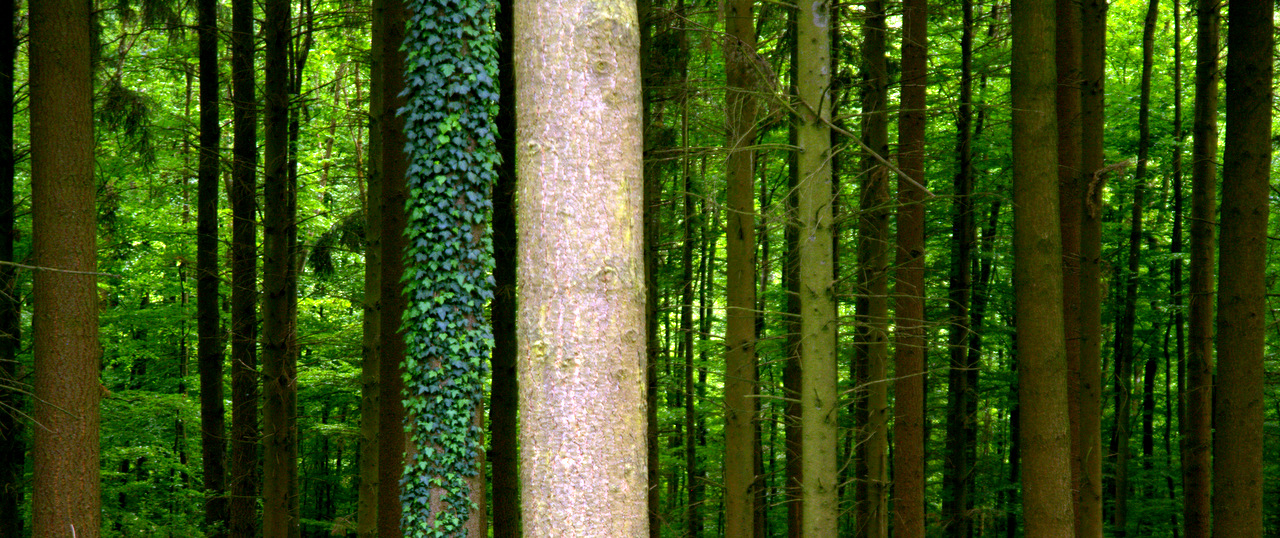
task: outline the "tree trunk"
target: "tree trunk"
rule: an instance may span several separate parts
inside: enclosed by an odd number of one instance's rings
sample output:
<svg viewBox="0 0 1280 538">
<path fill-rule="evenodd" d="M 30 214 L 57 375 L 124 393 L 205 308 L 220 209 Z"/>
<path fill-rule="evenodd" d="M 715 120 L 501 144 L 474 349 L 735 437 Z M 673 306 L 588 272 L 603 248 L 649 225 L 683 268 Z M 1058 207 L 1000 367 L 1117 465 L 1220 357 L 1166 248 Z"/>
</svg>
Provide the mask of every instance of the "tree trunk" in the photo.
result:
<svg viewBox="0 0 1280 538">
<path fill-rule="evenodd" d="M 540 500 L 522 506 L 526 536 L 638 537 L 648 535 L 644 395 L 645 333 L 644 317 L 642 141 L 638 24 L 635 2 L 616 0 L 591 7 L 580 1 L 518 3 L 515 7 L 515 57 L 518 109 L 519 222 L 523 231 L 519 246 L 518 290 L 519 375 L 521 388 L 521 476 L 524 498 Z"/>
<path fill-rule="evenodd" d="M 1055 97 L 1057 80 L 1054 59 L 1054 8 L 1052 0 L 1024 0 L 1015 2 L 1012 13 L 1013 46 L 1012 67 L 1014 185 L 1014 280 L 1018 342 L 1019 402 L 1024 409 L 1021 433 L 1023 445 L 1037 447 L 1022 457 L 1023 512 L 1028 537 L 1066 537 L 1074 535 L 1074 521 L 1071 509 L 1070 440 L 1068 423 L 1065 346 L 1062 319 L 1062 256 L 1058 209 Z"/>
<path fill-rule="evenodd" d="M 786 297 L 785 361 L 783 368 L 783 389 L 786 400 L 784 407 L 785 423 L 785 501 L 787 508 L 787 538 L 803 538 L 803 434 L 801 404 L 800 322 L 799 243 L 798 214 L 799 158 L 798 151 L 788 154 L 788 175 L 784 237 L 786 252 L 781 278 Z M 797 10 L 788 10 L 788 49 L 790 53 L 789 92 L 796 94 L 798 77 Z M 788 119 L 788 143 L 797 147 L 800 125 L 799 116 L 792 114 Z"/>
<path fill-rule="evenodd" d="M 925 407 L 924 377 L 926 364 L 925 298 L 925 192 L 901 176 L 898 180 L 897 238 L 895 296 L 896 339 L 894 357 L 895 381 L 893 476 L 894 533 L 900 538 L 923 538 L 925 534 L 925 440 L 924 435 Z M 928 0 L 906 0 L 903 7 L 902 71 L 901 107 L 899 118 L 899 168 L 920 186 L 925 185 L 924 166 L 926 137 L 927 37 Z"/>
<path fill-rule="evenodd" d="M 17 354 L 20 349 L 20 304 L 17 298 L 17 272 L 13 266 L 0 265 L 0 408 L 8 410 L 0 413 L 0 538 L 17 538 L 23 535 L 24 521 L 18 509 L 24 502 L 23 478 L 26 450 L 22 421 L 14 410 L 24 409 L 22 392 L 18 389 L 22 376 L 18 369 Z M 15 161 L 14 142 L 14 79 L 17 42 L 15 24 L 16 5 L 13 0 L 0 1 L 0 262 L 14 262 L 15 219 L 14 198 Z"/>
<path fill-rule="evenodd" d="M 962 5 L 960 100 L 957 117 L 958 145 L 958 169 L 954 177 L 954 195 L 951 237 L 951 253 L 948 298 L 950 320 L 948 330 L 948 348 L 950 359 L 948 374 L 948 409 L 944 479 L 945 527 L 950 538 L 969 538 L 973 532 L 970 512 L 972 508 L 970 448 L 974 441 L 974 417 L 969 415 L 970 401 L 976 398 L 976 387 L 970 387 L 968 342 L 972 247 L 974 232 L 971 196 L 973 187 L 972 146 L 972 70 L 973 0 L 963 0 Z"/>
<path fill-rule="evenodd" d="M 833 538 L 837 533 L 839 513 L 837 455 L 839 416 L 836 364 L 836 321 L 833 264 L 832 177 L 830 165 L 830 101 L 828 94 L 831 79 L 830 62 L 830 5 L 822 2 L 802 3 L 797 23 L 798 95 L 800 100 L 797 130 L 798 145 L 801 149 L 797 161 L 799 176 L 797 214 L 799 238 L 798 282 L 800 305 L 800 385 L 806 388 L 801 393 L 801 425 L 805 435 L 801 455 L 803 474 L 801 493 L 803 497 L 802 523 L 804 535 L 811 538 Z"/>
<path fill-rule="evenodd" d="M 96 228 L 91 53 L 91 7 L 88 2 L 43 0 L 30 5 L 30 85 L 32 215 L 34 266 L 51 269 L 34 271 L 34 421 L 41 426 L 34 429 L 32 510 L 32 532 L 35 537 L 69 536 L 97 538 L 101 522 L 99 484 L 99 404 L 102 389 L 98 377 L 101 353 L 98 335 L 96 259 Z"/>
<path fill-rule="evenodd" d="M 234 109 L 233 176 L 230 200 L 232 215 L 231 270 L 232 274 L 231 343 L 232 390 L 232 430 L 230 484 L 230 537 L 235 538 L 255 538 L 258 533 L 258 501 L 259 489 L 257 445 L 259 441 L 258 417 L 257 316 L 257 179 L 257 103 L 255 87 L 253 5 L 252 0 L 235 0 L 232 6 L 232 75 Z"/>
<path fill-rule="evenodd" d="M 855 352 L 864 368 L 856 382 L 864 386 L 866 422 L 857 444 L 856 498 L 855 517 L 858 538 L 882 538 L 888 536 L 888 385 L 885 381 L 888 355 L 888 332 L 889 220 L 892 213 L 888 170 L 877 159 L 889 154 L 888 136 L 886 32 L 884 1 L 870 0 L 864 4 L 868 19 L 864 20 L 862 53 L 863 71 L 862 111 L 863 115 L 862 139 L 870 151 L 862 155 L 863 180 L 860 205 L 856 309 L 859 320 L 856 331 Z"/>
<path fill-rule="evenodd" d="M 501 160 L 493 191 L 494 297 L 491 309 L 494 338 L 490 408 L 490 448 L 488 456 L 493 478 L 492 511 L 494 538 L 517 538 L 521 535 L 518 451 L 518 403 L 516 313 L 517 236 L 515 207 L 516 177 L 516 94 L 513 70 L 512 13 L 513 0 L 505 0 L 496 13 L 496 24 L 499 35 L 499 112 L 497 118 L 497 147 Z"/>
<path fill-rule="evenodd" d="M 1182 116 L 1182 52 L 1181 9 L 1178 0 L 1173 0 L 1171 17 L 1174 23 L 1174 41 L 1173 96 L 1174 105 L 1172 171 L 1173 195 L 1173 218 L 1171 243 L 1170 294 L 1174 312 L 1176 384 L 1178 388 L 1176 408 L 1179 460 L 1181 465 L 1188 435 L 1185 407 L 1186 399 L 1185 364 L 1185 330 L 1183 268 L 1182 254 L 1183 250 L 1183 144 L 1184 136 Z M 1176 501 L 1171 467 L 1167 479 L 1171 503 Z M 1171 510 L 1170 517 L 1174 524 L 1174 537 L 1179 538 L 1178 516 Z M 1166 385 L 1170 384 L 1167 376 L 1174 375 L 1166 371 Z M 1173 417 L 1166 417 L 1166 431 L 1168 423 Z"/>
<path fill-rule="evenodd" d="M 1219 3 L 1215 0 L 1201 0 L 1197 6 L 1196 71 L 1193 129 L 1192 199 L 1189 294 L 1190 300 L 1187 406 L 1186 413 L 1187 430 L 1183 461 L 1184 485 L 1184 530 L 1187 538 L 1208 538 L 1211 531 L 1212 449 L 1214 263 L 1217 182 L 1216 178 L 1218 89 Z"/>
<path fill-rule="evenodd" d="M 725 535 L 746 538 L 755 536 L 756 494 L 755 428 L 757 419 L 755 331 L 755 295 L 754 156 L 756 109 L 755 97 L 756 43 L 752 0 L 733 0 L 726 5 L 726 37 L 724 41 L 728 90 L 726 96 L 726 113 L 729 123 L 728 155 L 726 164 L 728 201 L 726 247 L 727 252 L 725 362 L 725 452 L 724 467 L 726 518 Z"/>
<path fill-rule="evenodd" d="M 223 345 L 220 332 L 218 249 L 218 184 L 220 177 L 219 68 L 218 64 L 216 4 L 215 0 L 203 0 L 199 3 L 200 145 L 197 214 L 197 302 L 198 360 L 200 377 L 202 460 L 205 493 L 205 525 L 214 530 L 211 536 L 225 536 L 228 520 L 225 457 L 226 450 L 223 385 Z"/>
<path fill-rule="evenodd" d="M 1228 19 L 1232 21 L 1228 32 L 1226 80 L 1226 124 L 1222 190 L 1218 330 L 1218 376 L 1214 423 L 1213 464 L 1214 488 L 1212 511 L 1214 537 L 1263 536 L 1264 361 L 1266 305 L 1266 249 L 1268 224 L 1273 82 L 1274 4 L 1270 0 L 1238 1 L 1229 4 Z"/>
<path fill-rule="evenodd" d="M 382 169 L 383 142 L 381 124 L 386 94 L 382 72 L 385 68 L 381 52 L 386 47 L 381 18 L 374 17 L 370 51 L 369 150 L 371 157 L 368 164 L 366 197 L 364 201 L 366 242 L 364 274 L 363 336 L 361 380 L 362 384 L 361 407 L 360 481 L 358 502 L 357 533 L 362 538 L 378 537 L 381 487 L 380 459 L 381 449 L 381 357 L 382 353 L 381 316 L 384 303 L 381 299 L 382 289 L 382 223 L 384 179 Z"/>
<path fill-rule="evenodd" d="M 1104 156 L 1105 85 L 1105 3 L 1101 0 L 1084 0 L 1081 15 L 1081 173 L 1079 195 L 1082 199 L 1080 216 L 1079 327 L 1080 334 L 1079 367 L 1076 390 L 1078 401 L 1078 442 L 1075 446 L 1080 459 L 1078 502 L 1076 516 L 1078 535 L 1091 538 L 1099 538 L 1103 535 L 1101 413 L 1101 360 L 1102 338 L 1101 315 L 1102 296 L 1101 269 L 1101 196 L 1106 175 L 1102 172 Z"/>
</svg>

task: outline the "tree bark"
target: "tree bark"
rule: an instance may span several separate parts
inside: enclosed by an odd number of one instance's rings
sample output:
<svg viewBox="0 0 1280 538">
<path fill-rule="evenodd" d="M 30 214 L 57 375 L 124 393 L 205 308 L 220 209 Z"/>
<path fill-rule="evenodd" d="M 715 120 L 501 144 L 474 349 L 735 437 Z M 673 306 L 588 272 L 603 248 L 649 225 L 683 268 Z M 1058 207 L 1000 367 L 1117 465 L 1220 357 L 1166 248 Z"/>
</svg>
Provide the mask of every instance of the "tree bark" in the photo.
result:
<svg viewBox="0 0 1280 538">
<path fill-rule="evenodd" d="M 799 98 L 797 135 L 800 152 L 797 162 L 799 173 L 797 213 L 799 240 L 798 281 L 800 305 L 800 321 L 801 423 L 805 435 L 801 455 L 803 474 L 801 490 L 803 497 L 802 523 L 804 535 L 811 538 L 834 538 L 838 529 L 838 489 L 837 450 L 840 405 L 837 398 L 836 347 L 836 322 L 833 263 L 832 174 L 829 160 L 831 155 L 830 44 L 830 5 L 825 2 L 801 2 L 797 24 L 798 94 Z"/>
<path fill-rule="evenodd" d="M 1079 536 L 1101 538 L 1103 531 L 1102 485 L 1101 400 L 1102 383 L 1101 370 L 1102 331 L 1101 320 L 1102 291 L 1101 270 L 1101 196 L 1106 175 L 1101 171 L 1104 165 L 1105 81 L 1104 77 L 1106 34 L 1105 3 L 1101 0 L 1084 0 L 1081 13 L 1081 173 L 1079 195 L 1082 199 L 1080 216 L 1079 329 L 1080 333 L 1079 370 L 1076 376 L 1079 417 L 1077 451 L 1080 462 L 1077 514 Z"/>
<path fill-rule="evenodd" d="M 96 228 L 91 53 L 92 40 L 90 3 L 80 0 L 43 0 L 30 5 L 30 88 L 32 213 L 34 265 L 47 269 L 34 271 L 34 419 L 35 423 L 33 456 L 32 533 L 35 537 L 69 536 L 97 538 L 101 522 L 99 484 L 99 404 L 102 389 L 98 379 L 101 351 L 98 340 Z"/>
<path fill-rule="evenodd" d="M 1196 70 L 1192 160 L 1192 200 L 1189 291 L 1190 300 L 1187 407 L 1186 411 L 1187 431 L 1183 462 L 1184 484 L 1184 530 L 1187 538 L 1208 538 L 1211 531 L 1212 452 L 1213 354 L 1214 264 L 1217 181 L 1216 177 L 1218 88 L 1219 4 L 1218 0 L 1201 0 L 1197 6 Z"/>
<path fill-rule="evenodd" d="M 1263 536 L 1264 361 L 1266 306 L 1266 249 L 1269 209 L 1273 80 L 1274 4 L 1268 0 L 1230 2 L 1226 76 L 1226 123 L 1222 193 L 1219 292 L 1217 327 L 1218 375 L 1214 422 L 1213 464 L 1214 490 L 1212 502 L 1213 536 L 1222 537 Z"/>
<path fill-rule="evenodd" d="M 923 538 L 925 534 L 925 402 L 924 379 L 926 363 L 925 296 L 925 192 L 901 176 L 898 180 L 897 236 L 895 298 L 896 339 L 894 357 L 894 379 L 893 525 L 895 536 L 903 538 Z M 899 120 L 899 168 L 921 186 L 925 186 L 924 165 L 926 141 L 927 37 L 928 0 L 905 0 L 903 7 L 902 74 L 901 105 Z"/>
<path fill-rule="evenodd" d="M 230 486 L 230 537 L 235 538 L 255 538 L 258 533 L 258 503 L 259 487 L 257 445 L 259 441 L 258 417 L 257 314 L 257 171 L 257 104 L 255 82 L 253 1 L 235 0 L 232 6 L 232 78 L 234 105 L 233 177 L 230 199 L 232 214 L 231 270 L 232 274 L 231 343 L 232 391 L 232 428 Z"/>
<path fill-rule="evenodd" d="M 756 493 L 755 427 L 757 419 L 755 329 L 756 272 L 755 263 L 754 156 L 756 109 L 755 97 L 756 43 L 752 0 L 735 0 L 726 4 L 726 31 L 725 48 L 727 89 L 726 102 L 729 129 L 727 164 L 727 279 L 724 404 L 725 408 L 725 533 L 729 536 L 749 538 L 755 535 Z"/>
<path fill-rule="evenodd" d="M 525 232 L 519 240 L 518 372 L 521 389 L 521 484 L 526 501 L 522 508 L 526 536 L 636 537 L 648 535 L 645 432 L 645 332 L 644 317 L 642 137 L 639 65 L 639 26 L 635 2 L 625 0 L 588 4 L 579 0 L 546 0 L 516 4 L 514 13 L 519 185 L 518 223 Z"/>
<path fill-rule="evenodd" d="M 1074 536 L 1074 521 L 1071 509 L 1070 448 L 1067 402 L 1065 343 L 1062 319 L 1062 254 L 1058 210 L 1055 97 L 1057 80 L 1054 59 L 1054 6 L 1051 0 L 1016 0 L 1012 7 L 1013 52 L 1012 63 L 1014 195 L 1014 280 L 1018 337 L 1019 401 L 1024 410 L 1021 431 L 1023 445 L 1038 448 L 1022 456 L 1023 509 L 1027 536 L 1046 537 Z"/>
<path fill-rule="evenodd" d="M 199 4 L 200 142 L 197 214 L 197 303 L 198 361 L 200 374 L 202 461 L 205 493 L 205 524 L 211 531 L 210 536 L 225 537 L 228 521 L 225 456 L 226 450 L 223 385 L 223 345 L 220 333 L 218 250 L 218 184 L 220 177 L 219 69 L 218 65 L 216 4 L 215 0 L 202 0 Z"/>
</svg>

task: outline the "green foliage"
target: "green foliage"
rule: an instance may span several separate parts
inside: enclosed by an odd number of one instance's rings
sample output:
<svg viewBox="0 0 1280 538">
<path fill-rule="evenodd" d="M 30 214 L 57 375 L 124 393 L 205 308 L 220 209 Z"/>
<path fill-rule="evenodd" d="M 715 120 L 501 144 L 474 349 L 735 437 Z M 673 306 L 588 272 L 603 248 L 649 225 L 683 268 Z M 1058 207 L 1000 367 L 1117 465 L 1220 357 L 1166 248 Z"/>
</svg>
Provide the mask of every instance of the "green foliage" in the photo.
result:
<svg viewBox="0 0 1280 538">
<path fill-rule="evenodd" d="M 412 5 L 405 41 L 407 104 L 399 113 L 404 115 L 410 156 L 405 288 L 409 302 L 404 315 L 407 428 L 413 443 L 402 485 L 403 527 L 407 536 L 466 536 L 465 524 L 472 508 L 467 478 L 476 475 L 481 433 L 473 420 L 483 396 L 492 336 L 484 311 L 493 294 L 493 256 L 487 221 L 491 212 L 490 192 L 498 159 L 491 117 L 496 113 L 496 33 L 492 30 L 494 5 L 486 0 L 419 0 Z M 441 507 L 440 513 L 432 513 L 432 504 Z"/>
</svg>

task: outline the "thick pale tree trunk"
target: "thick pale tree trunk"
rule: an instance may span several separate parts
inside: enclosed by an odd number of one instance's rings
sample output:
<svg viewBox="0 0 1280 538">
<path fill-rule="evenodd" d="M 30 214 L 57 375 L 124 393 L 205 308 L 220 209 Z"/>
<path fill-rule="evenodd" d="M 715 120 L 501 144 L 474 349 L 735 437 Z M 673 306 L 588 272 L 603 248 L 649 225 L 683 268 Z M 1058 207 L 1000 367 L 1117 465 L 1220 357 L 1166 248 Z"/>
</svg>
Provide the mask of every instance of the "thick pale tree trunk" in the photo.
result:
<svg viewBox="0 0 1280 538">
<path fill-rule="evenodd" d="M 1192 186 L 1189 295 L 1190 304 L 1186 402 L 1186 444 L 1183 452 L 1184 508 L 1184 533 L 1187 538 L 1208 538 L 1211 532 L 1213 377 L 1213 315 L 1215 299 L 1213 282 L 1215 267 L 1216 178 L 1218 87 L 1218 56 L 1220 15 L 1219 0 L 1200 0 L 1196 12 L 1197 16 L 1195 101 L 1193 117 Z"/>
<path fill-rule="evenodd" d="M 899 120 L 899 168 L 911 178 L 898 178 L 897 238 L 895 296 L 896 339 L 895 344 L 893 488 L 893 526 L 896 536 L 903 538 L 923 538 L 925 534 L 925 394 L 924 379 L 926 362 L 925 303 L 925 223 L 924 192 L 907 179 L 924 186 L 927 68 L 927 0 L 907 0 L 903 6 L 902 72 L 901 106 Z"/>
<path fill-rule="evenodd" d="M 726 5 L 726 33 L 725 46 L 727 90 L 726 102 L 729 127 L 727 170 L 727 289 L 725 350 L 725 533 L 729 536 L 749 538 L 755 535 L 756 495 L 755 433 L 757 409 L 756 389 L 755 296 L 754 155 L 756 104 L 755 100 L 756 44 L 752 0 L 734 0 Z"/>
<path fill-rule="evenodd" d="M 517 110 L 518 222 L 522 231 L 519 243 L 518 369 L 520 386 L 522 514 L 525 536 L 640 537 L 648 536 L 645 389 L 646 340 L 644 314 L 642 137 L 639 62 L 639 25 L 635 2 L 628 0 L 588 3 L 581 0 L 536 0 L 515 5 L 514 33 Z"/>
<path fill-rule="evenodd" d="M 1055 107 L 1056 83 L 1053 0 L 1015 0 L 1012 6 L 1013 55 L 1012 60 L 1014 199 L 1014 279 L 1018 344 L 1019 403 L 1024 417 L 1020 432 L 1023 445 L 1036 447 L 1022 456 L 1023 509 L 1027 537 L 1074 537 L 1074 521 L 1071 506 L 1070 447 L 1067 401 L 1065 343 L 1062 319 L 1062 258 L 1057 180 L 1056 123 Z"/>
<path fill-rule="evenodd" d="M 30 88 L 32 213 L 34 265 L 48 269 L 34 271 L 34 421 L 41 426 L 34 429 L 32 512 L 32 532 L 35 537 L 98 537 L 101 522 L 99 486 L 99 403 L 102 391 L 98 378 L 101 351 L 98 339 L 96 258 L 96 227 L 92 95 L 90 3 L 82 0 L 44 0 L 32 3 L 30 14 Z"/>
<path fill-rule="evenodd" d="M 1219 292 L 1217 327 L 1218 374 L 1214 422 L 1213 465 L 1214 487 L 1212 504 L 1213 537 L 1259 537 L 1263 535 L 1264 358 L 1266 311 L 1266 250 L 1269 209 L 1273 81 L 1274 5 L 1271 0 L 1237 0 L 1230 3 L 1226 76 L 1226 123 L 1222 193 Z"/>
<path fill-rule="evenodd" d="M 839 527 L 837 447 L 840 404 L 837 396 L 836 347 L 836 322 L 833 263 L 832 176 L 830 164 L 831 102 L 829 93 L 831 76 L 830 3 L 801 1 L 797 26 L 797 86 L 799 99 L 797 133 L 799 152 L 797 160 L 798 282 L 800 306 L 800 379 L 801 426 L 804 432 L 801 460 L 803 469 L 801 487 L 803 498 L 801 522 L 804 536 L 811 538 L 834 538 Z"/>
</svg>

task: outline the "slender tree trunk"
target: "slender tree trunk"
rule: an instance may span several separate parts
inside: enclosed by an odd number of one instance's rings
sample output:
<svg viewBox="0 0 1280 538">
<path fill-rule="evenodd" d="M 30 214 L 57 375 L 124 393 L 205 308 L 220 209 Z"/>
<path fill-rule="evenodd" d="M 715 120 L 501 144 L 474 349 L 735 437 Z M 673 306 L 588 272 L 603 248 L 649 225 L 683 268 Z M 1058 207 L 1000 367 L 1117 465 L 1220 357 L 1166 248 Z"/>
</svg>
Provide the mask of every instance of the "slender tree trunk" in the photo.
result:
<svg viewBox="0 0 1280 538">
<path fill-rule="evenodd" d="M 785 472 L 785 500 L 787 508 L 787 520 L 788 538 L 803 538 L 803 432 L 800 400 L 801 390 L 801 360 L 800 335 L 801 331 L 799 267 L 798 191 L 800 174 L 798 151 L 788 154 L 788 175 L 784 237 L 786 252 L 782 275 L 782 285 L 786 294 L 786 317 L 785 360 L 783 368 L 783 388 L 786 401 L 784 406 L 785 422 L 784 432 L 786 457 Z M 788 49 L 790 53 L 789 92 L 796 95 L 798 77 L 797 10 L 788 10 Z M 790 145 L 797 147 L 800 125 L 799 115 L 790 115 L 788 125 L 788 140 Z"/>
<path fill-rule="evenodd" d="M 1268 222 L 1272 116 L 1274 31 L 1274 3 L 1268 0 L 1238 0 L 1229 4 L 1226 80 L 1226 124 L 1222 190 L 1218 330 L 1218 382 L 1214 415 L 1213 474 L 1215 479 L 1212 506 L 1214 537 L 1254 537 L 1263 535 L 1264 358 L 1266 306 L 1266 250 Z"/>
<path fill-rule="evenodd" d="M 802 3 L 799 10 L 797 38 L 799 115 L 797 130 L 800 151 L 797 164 L 799 172 L 797 215 L 799 230 L 798 282 L 800 305 L 800 333 L 801 411 L 801 424 L 805 435 L 801 456 L 803 471 L 802 491 L 803 499 L 802 523 L 804 535 L 810 538 L 832 538 L 837 535 L 838 519 L 837 447 L 840 406 L 837 399 L 836 346 L 836 321 L 833 264 L 832 177 L 830 165 L 830 101 L 828 93 L 830 84 L 830 5 L 822 2 Z"/>
<path fill-rule="evenodd" d="M 375 26 L 371 34 L 371 66 L 369 111 L 369 151 L 371 155 L 368 166 L 366 195 L 364 200 L 366 241 L 364 276 L 363 356 L 361 378 L 362 382 L 361 411 L 360 480 L 357 522 L 357 533 L 362 538 L 378 537 L 381 487 L 380 459 L 381 449 L 381 358 L 382 352 L 381 315 L 384 304 L 382 300 L 382 214 L 383 210 L 382 133 L 381 123 L 385 106 L 385 93 L 382 72 L 385 68 L 380 51 L 386 47 L 385 34 L 380 27 L 384 22 L 376 17 L 372 21 Z"/>
<path fill-rule="evenodd" d="M 1078 536 L 1100 538 L 1103 534 L 1101 416 L 1101 359 L 1102 339 L 1101 316 L 1102 295 L 1101 270 L 1101 195 L 1106 175 L 1102 173 L 1105 112 L 1105 5 L 1103 0 L 1085 0 L 1082 5 L 1081 20 L 1081 173 L 1079 195 L 1082 199 L 1080 215 L 1079 326 L 1079 371 L 1076 377 L 1078 406 L 1078 441 L 1075 445 L 1080 461 L 1080 468 L 1076 519 Z"/>
<path fill-rule="evenodd" d="M 513 71 L 512 11 L 513 0 L 505 0 L 496 12 L 496 24 L 499 35 L 499 112 L 496 120 L 498 133 L 497 146 L 501 161 L 493 191 L 493 237 L 495 262 L 494 277 L 495 292 L 491 310 L 494 339 L 490 408 L 490 449 L 488 454 L 493 476 L 492 527 L 495 538 L 518 538 L 520 534 L 518 427 L 518 384 L 516 372 L 517 343 L 516 334 L 516 298 L 517 238 L 515 204 L 516 180 L 516 136 L 515 79 Z"/>
<path fill-rule="evenodd" d="M 901 176 L 898 181 L 897 238 L 895 296 L 896 339 L 894 357 L 895 381 L 893 479 L 894 533 L 900 538 L 923 538 L 925 534 L 925 403 L 924 380 L 926 361 L 925 304 L 925 211 L 923 202 L 926 193 Z M 921 186 L 925 185 L 924 166 L 926 140 L 927 36 L 928 0 L 906 0 L 903 7 L 902 71 L 901 107 L 899 118 L 899 168 Z"/>
<path fill-rule="evenodd" d="M 1074 514 L 1078 531 L 1087 527 L 1081 519 L 1085 512 L 1081 510 L 1084 454 L 1080 436 L 1080 257 L 1080 232 L 1082 205 L 1081 186 L 1081 55 L 1080 2 L 1076 0 L 1057 0 L 1056 5 L 1057 29 L 1056 38 L 1058 153 L 1059 200 L 1063 251 L 1064 301 L 1064 329 L 1068 370 L 1068 396 L 1072 442 L 1071 470 Z"/>
<path fill-rule="evenodd" d="M 734 0 L 726 5 L 726 29 L 725 50 L 728 91 L 726 96 L 727 116 L 730 125 L 727 164 L 727 287 L 725 351 L 725 473 L 726 535 L 747 538 L 755 536 L 756 494 L 755 428 L 757 415 L 755 333 L 755 295 L 754 156 L 756 103 L 755 98 L 756 47 L 753 0 Z"/>
<path fill-rule="evenodd" d="M 1185 408 L 1186 398 L 1185 367 L 1185 330 L 1183 268 L 1182 254 L 1183 250 L 1183 146 L 1184 134 L 1182 116 L 1182 53 L 1181 10 L 1178 0 L 1173 0 L 1171 17 L 1174 23 L 1174 41 L 1173 96 L 1174 106 L 1172 172 L 1173 194 L 1173 218 L 1171 243 L 1170 294 L 1174 312 L 1176 384 L 1178 388 L 1176 408 L 1178 435 L 1179 464 L 1182 464 L 1188 434 Z M 1167 480 L 1171 501 L 1176 501 L 1171 467 Z M 1170 516 L 1175 523 L 1174 536 L 1179 538 L 1178 516 L 1172 510 Z M 1166 371 L 1166 386 L 1169 382 L 1168 376 L 1174 375 Z M 1166 431 L 1168 423 L 1173 417 L 1166 417 Z"/>
<path fill-rule="evenodd" d="M 223 345 L 220 333 L 218 250 L 218 192 L 221 130 L 219 120 L 219 69 L 218 65 L 216 4 L 215 0 L 202 0 L 199 4 L 200 106 L 200 145 L 197 230 L 197 291 L 198 347 L 201 394 L 201 421 L 204 488 L 206 492 L 205 523 L 212 536 L 225 536 L 228 520 L 225 456 L 226 448 L 223 385 Z"/>
<path fill-rule="evenodd" d="M 863 114 L 862 138 L 867 147 L 878 155 L 864 154 L 862 160 L 863 179 L 860 206 L 856 309 L 859 320 L 855 348 L 858 359 L 865 368 L 856 382 L 864 385 L 866 422 L 856 447 L 857 457 L 855 518 L 858 538 L 880 538 L 888 535 L 888 386 L 886 379 L 888 356 L 888 291 L 891 200 L 888 169 L 877 160 L 888 154 L 887 72 L 885 8 L 883 0 L 868 0 L 864 5 L 868 18 L 864 21 L 862 54 L 863 72 L 862 110 Z"/>
<path fill-rule="evenodd" d="M 1217 117 L 1219 1 L 1201 0 L 1197 6 L 1196 71 L 1196 92 L 1193 124 L 1192 189 L 1190 265 L 1190 345 L 1188 357 L 1187 422 L 1186 446 L 1183 455 L 1184 491 L 1184 527 L 1186 538 L 1208 538 L 1211 530 L 1213 366 L 1214 252 L 1215 248 L 1216 196 Z"/>
<path fill-rule="evenodd" d="M 233 177 L 230 198 L 232 217 L 231 269 L 232 273 L 231 344 L 232 390 L 232 429 L 230 487 L 230 537 L 235 538 L 255 538 L 258 533 L 258 504 L 259 486 L 257 446 L 259 441 L 258 417 L 257 314 L 257 179 L 257 102 L 255 89 L 253 3 L 249 0 L 234 0 L 232 7 L 232 69 L 234 108 Z"/>
<path fill-rule="evenodd" d="M 76 536 L 80 538 L 97 538 L 101 522 L 99 486 L 99 403 L 102 389 L 98 379 L 101 352 L 98 335 L 96 257 L 96 226 L 93 137 L 90 3 L 80 0 L 43 0 L 30 5 L 30 88 L 32 213 L 34 266 L 52 269 L 34 271 L 34 422 L 33 448 L 32 533 L 33 537 Z"/>
<path fill-rule="evenodd" d="M 23 535 L 24 521 L 18 509 L 24 502 L 23 477 L 26 449 L 23 433 L 23 422 L 13 410 L 24 409 L 22 393 L 19 389 L 22 376 L 19 372 L 17 354 L 20 348 L 20 304 L 17 298 L 17 272 L 12 266 L 0 265 L 0 407 L 9 410 L 0 414 L 0 538 L 18 538 Z M 14 198 L 15 163 L 14 140 L 14 79 L 17 44 L 15 21 L 16 8 L 14 0 L 0 1 L 0 262 L 14 262 L 15 221 Z"/>
<path fill-rule="evenodd" d="M 948 344 L 950 363 L 948 374 L 948 413 L 944 478 L 945 528 L 951 538 L 969 538 L 973 532 L 971 517 L 972 499 L 970 448 L 974 441 L 974 417 L 969 415 L 970 403 L 976 396 L 976 387 L 970 387 L 968 341 L 971 289 L 971 262 L 974 231 L 971 195 L 973 188 L 972 145 L 973 132 L 972 93 L 973 6 L 971 0 L 963 0 L 962 7 L 960 102 L 957 117 L 958 145 L 958 169 L 953 181 L 954 193 L 948 302 L 950 313 Z"/>
<path fill-rule="evenodd" d="M 1016 292 L 1016 324 L 1018 329 L 1019 399 L 1026 419 L 1021 426 L 1022 443 L 1037 448 L 1022 457 L 1023 512 L 1028 537 L 1066 537 L 1075 535 L 1071 506 L 1070 451 L 1071 443 L 1068 424 L 1065 343 L 1062 320 L 1062 256 L 1058 210 L 1055 96 L 1057 80 L 1054 59 L 1054 8 L 1052 0 L 1016 0 L 1012 7 L 1013 52 L 1012 65 L 1014 186 L 1014 285 Z"/>
<path fill-rule="evenodd" d="M 519 221 L 521 228 L 518 268 L 521 408 L 521 476 L 524 498 L 539 500 L 522 506 L 526 536 L 636 537 L 648 535 L 644 396 L 645 334 L 644 315 L 642 141 L 638 20 L 634 1 L 620 0 L 594 4 L 567 0 L 518 3 L 514 13 L 518 114 Z"/>
</svg>

